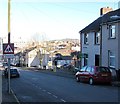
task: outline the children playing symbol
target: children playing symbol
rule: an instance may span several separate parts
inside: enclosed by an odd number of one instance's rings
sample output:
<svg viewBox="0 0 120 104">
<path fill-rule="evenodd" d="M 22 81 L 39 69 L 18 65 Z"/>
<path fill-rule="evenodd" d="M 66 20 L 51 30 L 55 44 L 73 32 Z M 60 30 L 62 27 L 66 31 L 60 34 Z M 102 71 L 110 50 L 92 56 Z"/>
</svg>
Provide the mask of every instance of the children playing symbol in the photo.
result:
<svg viewBox="0 0 120 104">
<path fill-rule="evenodd" d="M 12 53 L 13 51 L 9 44 L 8 44 L 5 50 L 5 53 Z"/>
</svg>

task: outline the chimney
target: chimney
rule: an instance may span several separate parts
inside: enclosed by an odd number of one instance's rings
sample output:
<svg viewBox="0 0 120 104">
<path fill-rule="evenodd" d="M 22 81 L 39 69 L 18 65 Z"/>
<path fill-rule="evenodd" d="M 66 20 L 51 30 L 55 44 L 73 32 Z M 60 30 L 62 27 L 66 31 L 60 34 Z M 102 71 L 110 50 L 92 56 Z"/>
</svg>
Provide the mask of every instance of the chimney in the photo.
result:
<svg viewBox="0 0 120 104">
<path fill-rule="evenodd" d="M 103 15 L 113 10 L 112 8 L 108 7 L 104 7 L 100 9 L 100 15 Z"/>
</svg>

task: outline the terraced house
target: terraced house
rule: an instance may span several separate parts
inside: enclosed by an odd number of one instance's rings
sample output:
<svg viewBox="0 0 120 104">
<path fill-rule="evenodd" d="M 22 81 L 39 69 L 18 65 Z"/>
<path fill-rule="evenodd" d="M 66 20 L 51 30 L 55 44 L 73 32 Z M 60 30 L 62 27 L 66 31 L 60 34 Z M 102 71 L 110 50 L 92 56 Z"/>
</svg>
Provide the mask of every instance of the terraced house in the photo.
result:
<svg viewBox="0 0 120 104">
<path fill-rule="evenodd" d="M 89 65 L 95 65 L 99 66 L 100 65 L 109 67 L 118 71 L 119 69 L 120 71 L 120 9 L 116 9 L 118 10 L 111 10 L 105 14 L 103 14 L 98 18 L 86 27 L 83 29 L 79 31 L 80 35 L 81 44 L 81 48 L 82 54 L 83 56 L 81 60 L 81 64 L 82 66 Z"/>
</svg>

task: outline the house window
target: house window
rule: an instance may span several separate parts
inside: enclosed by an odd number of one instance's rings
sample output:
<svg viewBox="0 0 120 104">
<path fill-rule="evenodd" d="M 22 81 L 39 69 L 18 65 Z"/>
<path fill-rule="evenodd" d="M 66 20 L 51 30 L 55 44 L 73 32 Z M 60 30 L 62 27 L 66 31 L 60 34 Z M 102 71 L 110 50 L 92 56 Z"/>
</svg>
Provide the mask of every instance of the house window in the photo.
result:
<svg viewBox="0 0 120 104">
<path fill-rule="evenodd" d="M 116 29 L 115 25 L 110 25 L 110 29 L 109 32 L 110 30 L 109 34 L 109 38 L 115 38 L 116 36 Z"/>
<path fill-rule="evenodd" d="M 88 65 L 88 54 L 84 54 L 84 66 Z"/>
<path fill-rule="evenodd" d="M 113 52 L 109 50 L 108 52 L 108 56 L 109 60 L 108 59 L 109 63 L 108 61 L 109 64 L 109 67 L 115 68 L 115 56 Z"/>
<path fill-rule="evenodd" d="M 84 44 L 88 44 L 88 34 L 84 34 Z"/>
<path fill-rule="evenodd" d="M 96 32 L 98 33 L 95 33 L 95 44 L 100 44 L 100 32 Z"/>
</svg>

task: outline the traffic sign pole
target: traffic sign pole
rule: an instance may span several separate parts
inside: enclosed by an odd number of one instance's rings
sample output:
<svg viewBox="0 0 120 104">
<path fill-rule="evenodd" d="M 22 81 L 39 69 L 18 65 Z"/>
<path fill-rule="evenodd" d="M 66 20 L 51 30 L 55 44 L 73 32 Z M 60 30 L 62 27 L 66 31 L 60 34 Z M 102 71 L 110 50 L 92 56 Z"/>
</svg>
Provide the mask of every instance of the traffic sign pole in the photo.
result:
<svg viewBox="0 0 120 104">
<path fill-rule="evenodd" d="M 8 0 L 8 44 L 10 44 L 10 0 Z M 10 58 L 8 58 L 8 91 L 9 95 L 11 91 L 10 84 Z"/>
</svg>

